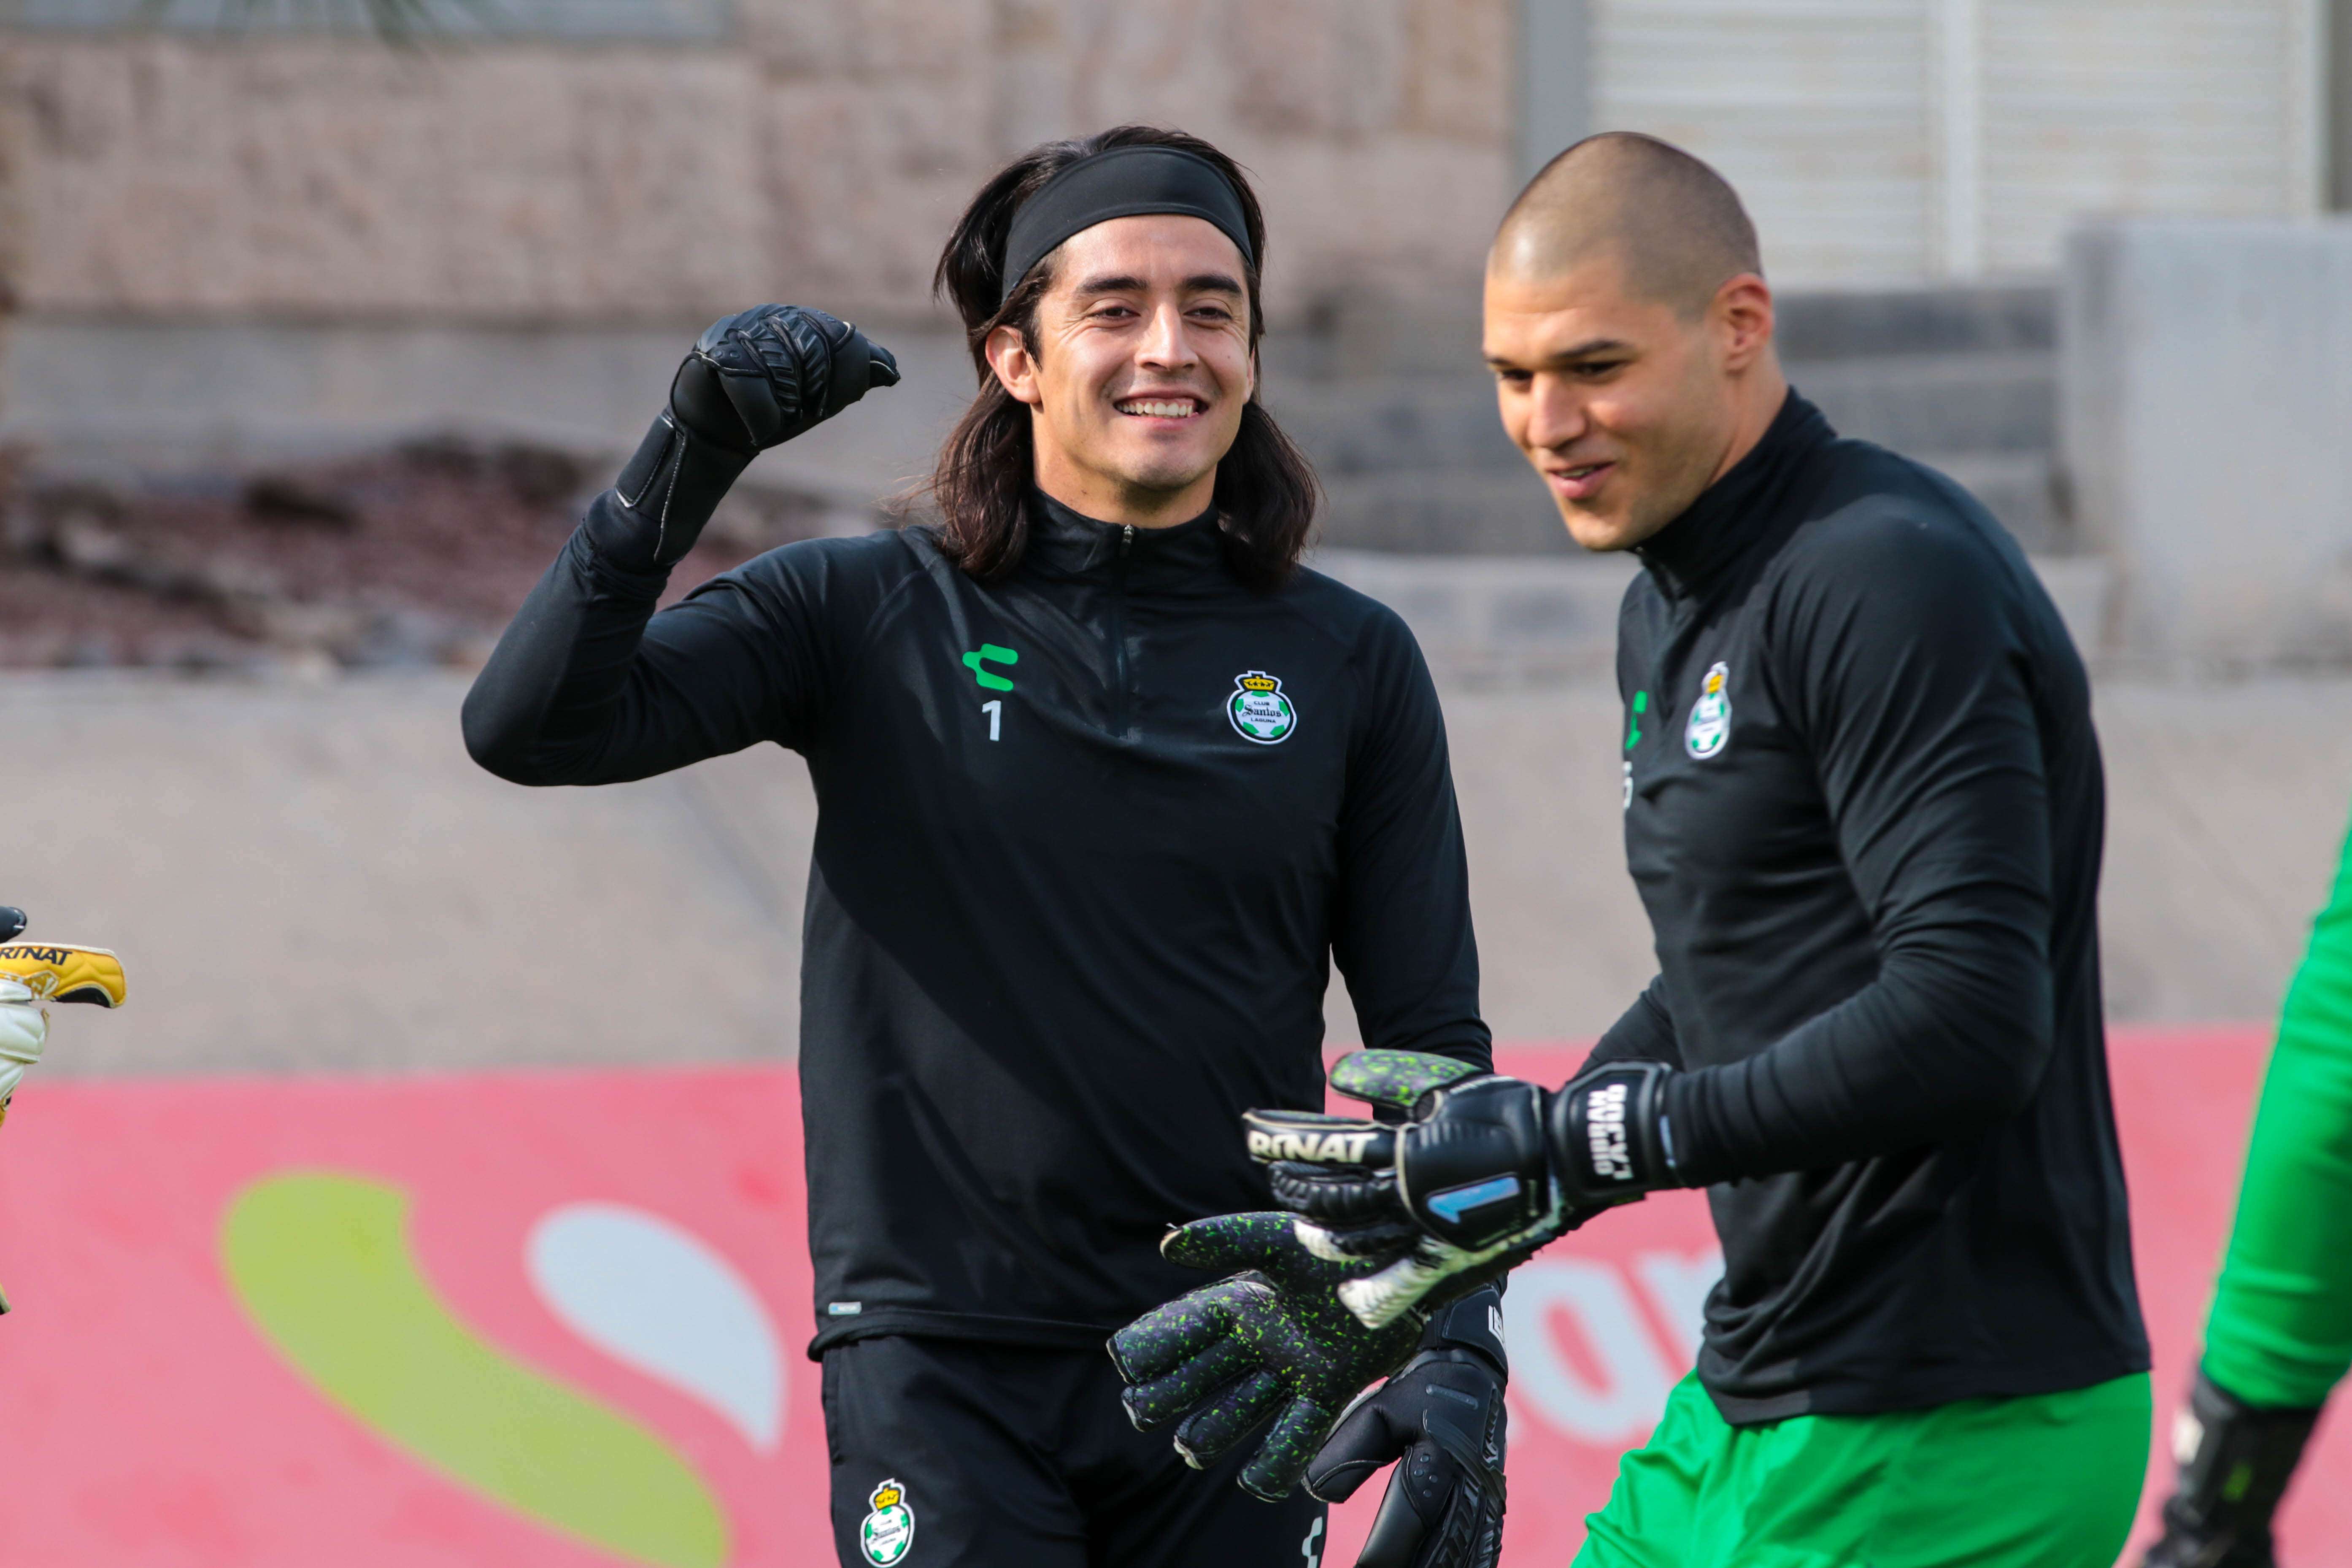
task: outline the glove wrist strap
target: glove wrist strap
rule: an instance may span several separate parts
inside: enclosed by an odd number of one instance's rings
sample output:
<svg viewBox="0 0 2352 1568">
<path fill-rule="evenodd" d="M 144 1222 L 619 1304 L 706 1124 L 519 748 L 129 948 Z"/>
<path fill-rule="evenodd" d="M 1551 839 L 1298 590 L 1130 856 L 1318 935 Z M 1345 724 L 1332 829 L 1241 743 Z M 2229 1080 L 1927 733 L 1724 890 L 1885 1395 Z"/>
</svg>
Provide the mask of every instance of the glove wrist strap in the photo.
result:
<svg viewBox="0 0 2352 1568">
<path fill-rule="evenodd" d="M 2178 1490 L 2162 1509 L 2167 1526 L 2206 1542 L 2230 1541 L 2252 1545 L 2267 1542 L 2274 1515 L 2320 1413 L 2318 1408 L 2262 1409 L 2248 1405 L 2210 1381 L 2200 1368 L 2194 1379 L 2187 1409 L 2176 1419 L 2175 1457 L 2179 1468 Z"/>
<path fill-rule="evenodd" d="M 614 486 L 618 507 L 594 509 L 591 518 L 591 538 L 600 552 L 618 565 L 637 571 L 672 566 L 688 552 L 751 458 L 697 437 L 667 412 L 656 420 Z"/>
<path fill-rule="evenodd" d="M 1648 1192 L 1677 1184 L 1665 1119 L 1666 1087 L 1674 1069 L 1654 1060 L 1609 1063 L 1580 1076 L 1550 1097 L 1545 1120 L 1555 1167 L 1573 1203 L 1602 1205 L 1634 1200 Z"/>
<path fill-rule="evenodd" d="M 1500 1289 L 1489 1284 L 1439 1308 L 1431 1319 L 1416 1348 L 1416 1355 L 1446 1351 L 1467 1351 L 1490 1362 L 1496 1371 L 1507 1377 L 1508 1365 L 1504 1336 Z"/>
</svg>

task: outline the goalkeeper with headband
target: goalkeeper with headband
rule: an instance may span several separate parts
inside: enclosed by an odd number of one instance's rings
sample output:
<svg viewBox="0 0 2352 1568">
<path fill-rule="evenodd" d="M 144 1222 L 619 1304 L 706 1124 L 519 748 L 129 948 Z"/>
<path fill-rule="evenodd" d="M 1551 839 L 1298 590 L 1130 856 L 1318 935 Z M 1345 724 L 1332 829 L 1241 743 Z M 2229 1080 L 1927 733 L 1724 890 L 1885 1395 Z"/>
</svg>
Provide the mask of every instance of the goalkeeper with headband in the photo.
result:
<svg viewBox="0 0 2352 1568">
<path fill-rule="evenodd" d="M 1255 397 L 1265 225 L 1243 173 L 1213 146 L 1180 133 L 1131 127 L 1033 150 L 987 183 L 949 239 L 937 278 L 965 324 L 980 391 L 939 458 L 936 526 L 785 545 L 655 611 L 667 576 L 748 462 L 897 379 L 887 352 L 821 311 L 772 305 L 717 323 L 687 358 L 646 439 L 523 605 L 466 701 L 466 741 L 485 767 L 524 784 L 592 784 L 642 777 L 770 742 L 805 758 L 820 807 L 805 916 L 800 1048 L 817 1324 L 837 1551 L 844 1563 L 1029 1568 L 1295 1568 L 1321 1560 L 1326 1504 L 1402 1453 L 1402 1508 L 1484 1524 L 1414 1545 L 1425 1568 L 1491 1563 L 1500 1511 L 1501 1346 L 1479 1307 L 1414 1325 L 1363 1378 L 1387 1377 L 1393 1426 L 1316 1465 L 1265 1466 L 1232 1429 L 1192 1427 L 1181 1456 L 1123 1413 L 1105 1336 L 1192 1278 L 1158 1248 L 1169 1224 L 1266 1203 L 1265 1178 L 1229 1132 L 1247 1107 L 1321 1105 L 1322 1003 L 1336 962 L 1370 1043 L 1486 1066 L 1461 834 L 1437 698 L 1414 641 L 1392 612 L 1298 564 L 1316 504 L 1314 475 Z M 1477 1437 L 1456 1444 L 1450 1413 L 1467 1399 Z"/>
<path fill-rule="evenodd" d="M 1618 637 L 1626 856 L 1653 926 L 1660 973 L 1566 1085 L 1551 1089 L 1419 1054 L 1370 1051 L 1341 1061 L 1331 1082 L 1403 1122 L 1262 1110 L 1246 1126 L 1294 1227 L 1250 1215 L 1195 1224 L 1171 1243 L 1243 1268 L 1263 1252 L 1294 1277 L 1246 1300 L 1188 1298 L 1121 1331 L 1131 1397 L 1171 1407 L 1228 1398 L 1205 1384 L 1253 1346 L 1313 1337 L 1328 1360 L 1380 1359 L 1403 1323 L 1612 1209 L 1667 1186 L 1706 1188 L 1727 1265 L 1708 1300 L 1699 1360 L 1588 1528 L 1588 1568 L 2109 1564 L 2124 1545 L 2147 1464 L 2150 1390 L 2103 1045 L 2095 914 L 2105 793 L 2084 670 L 2057 613 L 2014 542 L 1956 484 L 1893 453 L 1839 437 L 1781 376 L 1754 231 L 1733 190 L 1706 164 L 1654 139 L 1612 132 L 1570 148 L 1520 195 L 1490 251 L 1485 334 L 1504 420 L 1584 548 L 1637 554 Z"/>
</svg>

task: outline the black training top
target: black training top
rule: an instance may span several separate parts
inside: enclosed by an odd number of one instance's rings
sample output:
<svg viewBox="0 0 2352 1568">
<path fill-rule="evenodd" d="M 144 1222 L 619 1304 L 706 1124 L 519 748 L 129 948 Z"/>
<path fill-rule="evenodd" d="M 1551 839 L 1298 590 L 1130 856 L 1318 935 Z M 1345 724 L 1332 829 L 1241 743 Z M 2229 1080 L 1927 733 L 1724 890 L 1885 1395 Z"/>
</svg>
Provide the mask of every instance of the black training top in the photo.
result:
<svg viewBox="0 0 2352 1568">
<path fill-rule="evenodd" d="M 520 784 L 596 784 L 639 778 L 771 740 L 806 757 L 820 807 L 804 923 L 801 1062 L 819 1349 L 849 1338 L 904 1331 L 1094 1349 L 1110 1330 L 1203 1280 L 1158 1256 L 1169 1223 L 1270 1205 L 1236 1126 L 1250 1106 L 1320 1109 L 1324 990 L 1336 956 L 1370 1046 L 1438 1051 L 1487 1066 L 1462 840 L 1436 694 L 1412 636 L 1392 611 L 1309 570 L 1268 595 L 1246 591 L 1229 572 L 1213 518 L 1162 531 L 1105 526 L 1042 502 L 1023 565 L 996 585 L 967 578 L 922 530 L 788 544 L 721 576 L 656 616 L 662 574 L 626 571 L 591 542 L 627 525 L 609 491 L 524 605 L 466 702 L 466 739 L 478 762 Z"/>
<path fill-rule="evenodd" d="M 1814 407 L 1792 394 L 1759 446 L 1648 543 L 1622 609 L 1618 674 L 1624 703 L 1627 858 L 1653 923 L 1661 974 L 1594 1053 L 1675 1063 L 1666 1118 L 1679 1172 L 1708 1192 L 1727 1270 L 1709 1300 L 1698 1373 L 1727 1421 L 1755 1424 L 1808 1412 L 1865 1413 L 2078 1387 L 2147 1368 L 2103 1041 L 2095 907 L 2105 794 L 2085 672 L 2059 616 L 2017 545 L 1963 489 L 1929 468 L 1833 433 Z"/>
</svg>

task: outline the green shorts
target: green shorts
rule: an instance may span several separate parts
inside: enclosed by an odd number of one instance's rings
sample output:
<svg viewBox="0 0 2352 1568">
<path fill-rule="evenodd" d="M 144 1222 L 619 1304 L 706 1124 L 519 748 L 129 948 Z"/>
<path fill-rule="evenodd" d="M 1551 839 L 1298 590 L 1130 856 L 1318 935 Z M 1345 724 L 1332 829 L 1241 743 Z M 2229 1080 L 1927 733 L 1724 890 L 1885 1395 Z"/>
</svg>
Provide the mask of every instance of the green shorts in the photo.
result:
<svg viewBox="0 0 2352 1568">
<path fill-rule="evenodd" d="M 1738 1429 L 1727 1424 L 1693 1375 L 1676 1386 L 1648 1444 L 1626 1456 L 1606 1507 L 1591 1517 L 1578 1568 L 2111 1568 L 2126 1542 L 2150 1455 L 2150 1379 L 2143 1373 L 2059 1394 L 1966 1401 L 1919 1411 L 1864 1415 L 1810 1415 Z"/>
</svg>

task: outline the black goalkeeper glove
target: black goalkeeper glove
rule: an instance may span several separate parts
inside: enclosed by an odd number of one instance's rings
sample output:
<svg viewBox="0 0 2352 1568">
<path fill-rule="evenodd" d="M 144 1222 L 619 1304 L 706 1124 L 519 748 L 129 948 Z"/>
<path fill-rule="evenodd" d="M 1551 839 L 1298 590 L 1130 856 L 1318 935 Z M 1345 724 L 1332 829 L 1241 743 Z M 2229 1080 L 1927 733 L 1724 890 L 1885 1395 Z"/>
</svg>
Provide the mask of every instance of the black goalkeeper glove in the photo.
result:
<svg viewBox="0 0 2352 1568">
<path fill-rule="evenodd" d="M 1189 1268 L 1242 1270 L 1144 1315 L 1112 1336 L 1107 1348 L 1128 1385 L 1121 1399 L 1135 1426 L 1147 1432 L 1177 1422 L 1173 1445 L 1189 1465 L 1204 1469 L 1272 1418 L 1273 1423 L 1237 1479 L 1243 1489 L 1266 1500 L 1280 1500 L 1297 1483 L 1355 1394 L 1399 1369 L 1412 1353 L 1424 1322 L 1418 1313 L 1402 1314 L 1381 1330 L 1368 1329 L 1337 1301 L 1333 1286 L 1364 1266 L 1331 1262 L 1307 1253 L 1287 1214 L 1265 1213 L 1217 1216 L 1176 1228 L 1161 1243 L 1164 1256 Z"/>
<path fill-rule="evenodd" d="M 1504 1451 L 1507 1364 L 1501 1331 L 1499 1293 L 1487 1288 L 1455 1301 L 1431 1321 L 1412 1360 L 1382 1386 L 1361 1396 L 1346 1413 L 1305 1474 L 1309 1494 L 1328 1502 L 1344 1502 L 1383 1465 L 1397 1465 L 1355 1568 L 1496 1568 L 1500 1552 L 1505 1508 Z"/>
<path fill-rule="evenodd" d="M 591 539 L 601 553 L 632 569 L 667 568 L 688 553 L 733 481 L 758 453 L 790 440 L 854 403 L 870 390 L 898 384 L 895 357 L 847 323 L 819 310 L 772 303 L 723 319 L 706 330 L 674 377 L 668 404 L 615 482 L 616 507 L 597 506 L 590 514 Z"/>
<path fill-rule="evenodd" d="M 1275 1200 L 1298 1215 L 1300 1242 L 1319 1258 L 1379 1267 L 1337 1284 L 1338 1295 L 1367 1327 L 1381 1328 L 1413 1310 L 1446 1301 L 1495 1279 L 1596 1213 L 1675 1183 L 1663 1101 L 1671 1068 L 1650 1060 L 1614 1062 L 1591 1069 L 1553 1092 L 1515 1079 L 1480 1074 L 1451 1058 L 1370 1050 L 1345 1057 L 1333 1068 L 1329 1082 L 1339 1092 L 1410 1113 L 1399 1126 L 1306 1112 L 1252 1110 L 1244 1117 L 1250 1152 L 1267 1165 Z"/>
<path fill-rule="evenodd" d="M 2162 1506 L 2163 1533 L 2144 1556 L 2142 1568 L 2275 1568 L 2273 1521 L 2320 1414 L 2319 1408 L 2259 1408 L 2246 1405 L 2211 1381 L 2200 1366 L 2175 1431 L 2176 1488 Z"/>
</svg>

